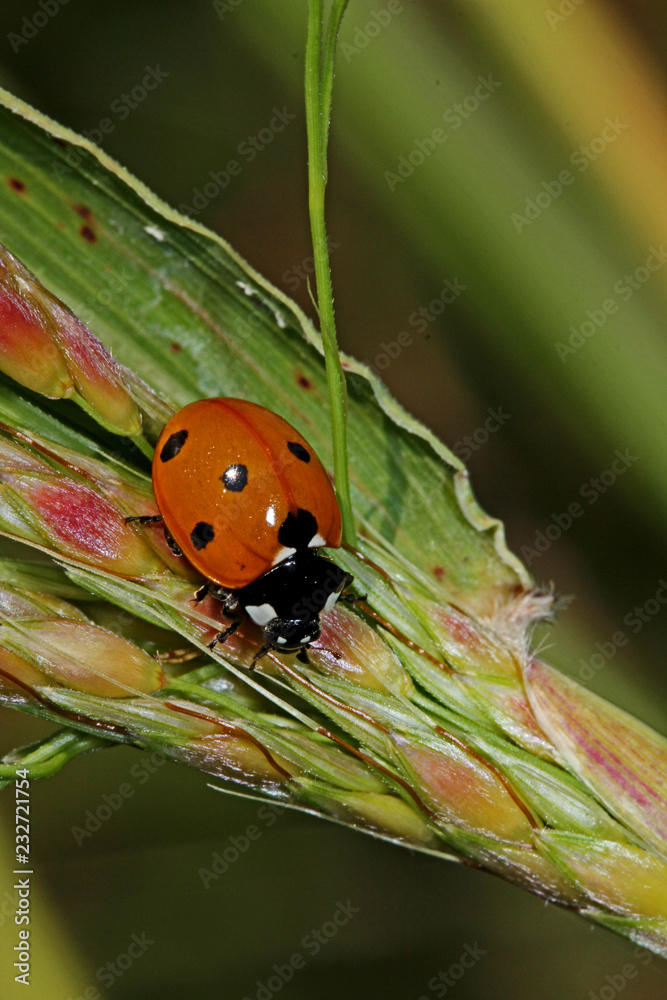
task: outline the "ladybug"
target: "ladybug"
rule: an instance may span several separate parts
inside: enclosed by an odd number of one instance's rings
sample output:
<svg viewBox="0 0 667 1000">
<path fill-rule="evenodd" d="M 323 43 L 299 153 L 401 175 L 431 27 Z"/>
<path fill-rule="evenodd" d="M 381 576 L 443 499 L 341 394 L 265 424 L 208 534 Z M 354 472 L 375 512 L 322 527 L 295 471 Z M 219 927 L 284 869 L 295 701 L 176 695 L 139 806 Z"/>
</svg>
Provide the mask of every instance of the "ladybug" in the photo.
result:
<svg viewBox="0 0 667 1000">
<path fill-rule="evenodd" d="M 355 600 L 344 593 L 354 578 L 316 551 L 323 547 L 335 548 L 341 546 L 341 513 L 329 477 L 311 446 L 292 425 L 263 406 L 238 398 L 218 397 L 187 404 L 167 422 L 157 443 L 152 466 L 152 483 L 159 515 L 126 518 L 127 522 L 163 523 L 167 541 L 175 554 L 184 556 L 208 580 L 195 595 L 197 603 L 210 594 L 221 600 L 225 616 L 231 619 L 230 625 L 215 637 L 210 647 L 226 640 L 241 624 L 244 612 L 262 630 L 263 642 L 251 665 L 271 649 L 297 653 L 307 663 L 306 648 L 320 636 L 320 615 L 331 610 L 339 599 Z"/>
</svg>

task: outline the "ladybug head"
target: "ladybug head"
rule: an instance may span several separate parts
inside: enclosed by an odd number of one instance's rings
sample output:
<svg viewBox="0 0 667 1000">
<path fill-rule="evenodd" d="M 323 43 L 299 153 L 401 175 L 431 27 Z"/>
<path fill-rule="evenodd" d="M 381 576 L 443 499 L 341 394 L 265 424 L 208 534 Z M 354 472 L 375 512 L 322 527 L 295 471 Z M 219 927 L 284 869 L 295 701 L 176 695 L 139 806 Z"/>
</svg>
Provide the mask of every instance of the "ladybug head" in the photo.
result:
<svg viewBox="0 0 667 1000">
<path fill-rule="evenodd" d="M 315 615 L 310 617 L 297 619 L 275 617 L 264 626 L 263 631 L 264 642 L 283 652 L 292 652 L 300 650 L 319 638 L 321 630 L 319 616 Z"/>
<path fill-rule="evenodd" d="M 306 548 L 283 560 L 253 583 L 237 592 L 239 601 L 255 624 L 262 628 L 265 646 L 284 652 L 298 652 L 320 637 L 320 615 L 330 611 L 351 579 L 347 573 L 325 558 Z"/>
</svg>

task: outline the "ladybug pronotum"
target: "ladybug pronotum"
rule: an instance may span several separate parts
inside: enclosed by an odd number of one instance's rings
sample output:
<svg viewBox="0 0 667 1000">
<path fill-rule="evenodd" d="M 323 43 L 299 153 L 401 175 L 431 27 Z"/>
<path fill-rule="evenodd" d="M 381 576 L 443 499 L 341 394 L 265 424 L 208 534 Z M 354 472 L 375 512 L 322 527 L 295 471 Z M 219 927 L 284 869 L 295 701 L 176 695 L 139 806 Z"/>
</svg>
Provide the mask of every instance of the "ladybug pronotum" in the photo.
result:
<svg viewBox="0 0 667 1000">
<path fill-rule="evenodd" d="M 243 612 L 262 629 L 263 643 L 252 663 L 271 649 L 297 653 L 307 661 L 306 648 L 320 636 L 320 615 L 329 611 L 343 594 L 354 578 L 316 551 L 323 546 L 335 548 L 341 545 L 341 514 L 329 477 L 311 446 L 293 426 L 270 410 L 246 400 L 223 397 L 198 401 L 185 406 L 168 421 L 159 438 L 153 459 L 152 480 L 159 516 L 127 518 L 142 524 L 162 522 L 171 550 L 186 557 L 207 581 L 196 595 L 198 601 L 211 594 L 222 601 L 224 613 L 232 623 L 210 643 L 224 642 L 241 624 Z"/>
</svg>

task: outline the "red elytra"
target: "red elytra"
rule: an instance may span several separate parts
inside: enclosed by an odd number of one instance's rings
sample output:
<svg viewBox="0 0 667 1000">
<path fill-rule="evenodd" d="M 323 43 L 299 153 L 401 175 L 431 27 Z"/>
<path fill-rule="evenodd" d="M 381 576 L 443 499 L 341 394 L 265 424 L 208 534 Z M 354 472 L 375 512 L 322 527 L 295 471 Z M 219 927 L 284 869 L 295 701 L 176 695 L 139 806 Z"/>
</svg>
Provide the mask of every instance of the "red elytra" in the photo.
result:
<svg viewBox="0 0 667 1000">
<path fill-rule="evenodd" d="M 341 515 L 334 491 L 326 471 L 310 445 L 298 431 L 280 416 L 257 404 L 236 398 L 220 397 L 190 403 L 173 416 L 165 426 L 158 441 L 153 462 L 153 485 L 156 501 L 166 527 L 187 559 L 212 583 L 234 590 L 248 586 L 298 550 L 341 545 Z"/>
</svg>

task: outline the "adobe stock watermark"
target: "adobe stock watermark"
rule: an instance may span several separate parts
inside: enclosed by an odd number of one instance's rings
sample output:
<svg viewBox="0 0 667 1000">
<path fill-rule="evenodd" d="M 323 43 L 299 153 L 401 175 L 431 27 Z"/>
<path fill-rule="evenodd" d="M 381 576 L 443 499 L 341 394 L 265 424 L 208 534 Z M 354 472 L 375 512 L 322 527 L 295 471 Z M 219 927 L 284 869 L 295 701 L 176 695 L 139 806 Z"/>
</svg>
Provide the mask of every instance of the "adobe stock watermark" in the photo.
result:
<svg viewBox="0 0 667 1000">
<path fill-rule="evenodd" d="M 569 326 L 570 336 L 566 342 L 557 341 L 554 347 L 562 363 L 583 346 L 606 324 L 608 317 L 618 312 L 621 304 L 626 302 L 650 280 L 653 274 L 662 268 L 667 260 L 667 252 L 663 244 L 656 248 L 650 247 L 644 263 L 637 268 L 631 274 L 627 273 L 614 284 L 613 289 L 615 297 L 606 298 L 597 309 L 586 310 L 586 318 L 578 327 Z"/>
<path fill-rule="evenodd" d="M 524 201 L 523 214 L 516 212 L 511 214 L 510 220 L 519 234 L 541 216 L 563 193 L 566 188 L 574 183 L 576 175 L 570 169 L 562 169 L 554 179 L 543 181 L 538 192 Z M 590 142 L 575 149 L 570 156 L 569 161 L 579 174 L 584 172 L 608 149 L 629 126 L 629 123 L 622 122 L 618 115 L 614 119 L 606 118 L 604 127 L 599 135 L 593 138 Z"/>
<path fill-rule="evenodd" d="M 72 834 L 78 846 L 91 837 L 116 813 L 120 810 L 124 803 L 135 794 L 136 788 L 130 781 L 122 782 L 115 792 L 102 794 L 100 802 L 92 809 L 86 809 L 82 826 L 76 825 L 71 827 Z M 156 771 L 168 760 L 158 752 L 154 751 L 131 766 L 130 774 L 138 785 L 144 785 Z"/>
<path fill-rule="evenodd" d="M 93 328 L 97 320 L 99 307 L 108 308 L 113 301 L 118 301 L 137 276 L 136 271 L 123 263 L 118 271 L 106 273 L 100 278 L 100 283 L 104 282 L 104 286 L 99 288 L 95 293 L 94 298 L 85 302 L 72 303 L 70 307 L 75 316 L 89 328 Z M 127 621 L 133 620 L 128 614 Z"/>
<path fill-rule="evenodd" d="M 140 934 L 132 933 L 129 941 L 124 950 L 111 961 L 106 962 L 96 970 L 95 977 L 103 988 L 110 989 L 130 969 L 135 962 L 145 954 L 149 947 L 155 944 L 154 940 L 149 938 L 145 932 Z M 103 995 L 96 986 L 90 985 L 83 992 L 75 997 L 69 996 L 67 1000 L 103 1000 Z"/>
<path fill-rule="evenodd" d="M 399 156 L 395 171 L 386 170 L 383 177 L 392 193 L 399 184 L 403 184 L 422 165 L 446 142 L 449 136 L 447 131 L 437 126 L 425 137 L 415 140 L 413 148 L 407 153 Z M 449 131 L 455 131 L 502 85 L 501 81 L 494 79 L 492 73 L 485 77 L 478 76 L 478 83 L 474 91 L 446 110 L 442 116 L 443 121 L 450 126 Z"/>
<path fill-rule="evenodd" d="M 486 420 L 474 430 L 471 435 L 466 435 L 452 447 L 452 451 L 464 462 L 468 462 L 472 455 L 487 443 L 491 436 L 497 432 L 512 416 L 508 413 L 504 413 L 501 405 L 494 409 L 488 407 Z"/>
<path fill-rule="evenodd" d="M 437 975 L 431 978 L 428 983 L 429 995 L 422 994 L 417 1000 L 432 1000 L 432 997 L 443 998 L 459 983 L 468 970 L 472 969 L 487 953 L 487 949 L 482 949 L 476 941 L 473 945 L 466 944 L 457 962 L 452 963 L 446 971 L 440 970 Z"/>
<path fill-rule="evenodd" d="M 605 975 L 605 983 L 596 990 L 590 990 L 586 1000 L 614 1000 L 621 992 L 629 982 L 637 977 L 639 970 L 635 963 L 625 963 L 618 973 Z M 642 966 L 647 966 L 654 959 L 652 953 L 638 945 L 634 950 L 634 954 Z"/>
<path fill-rule="evenodd" d="M 356 54 L 357 55 L 366 49 L 372 41 L 387 27 L 391 24 L 395 16 L 405 11 L 405 4 L 400 0 L 389 0 L 384 7 L 371 10 L 369 19 L 365 24 L 356 27 L 352 36 L 352 42 L 342 41 L 339 49 L 349 64 Z M 411 3 L 415 0 L 406 0 L 407 3 Z"/>
<path fill-rule="evenodd" d="M 227 838 L 226 844 L 212 854 L 208 867 L 200 867 L 197 874 L 206 890 L 224 874 L 244 855 L 249 851 L 251 844 L 257 842 L 263 836 L 263 830 L 256 824 L 249 824 L 241 834 L 232 835 Z M 284 811 L 284 807 L 271 804 L 263 804 L 257 811 L 257 819 L 261 822 L 265 829 L 271 828 Z"/>
<path fill-rule="evenodd" d="M 465 436 L 452 447 L 452 451 L 464 461 L 468 460 L 474 452 L 478 451 L 512 416 L 504 412 L 502 406 L 487 409 L 487 416 L 483 423 L 470 434 Z M 415 513 L 432 503 L 434 499 L 445 488 L 447 481 L 445 476 L 438 474 L 431 476 L 424 474 L 418 483 L 414 483 L 404 496 L 404 506 L 409 510 Z"/>
<path fill-rule="evenodd" d="M 471 435 L 467 435 L 453 446 L 452 450 L 464 461 L 480 448 L 511 418 L 510 414 L 504 413 L 501 405 L 495 409 L 489 408 L 484 422 Z M 418 482 L 414 483 L 404 496 L 404 507 L 415 513 L 432 503 L 434 499 L 445 488 L 447 480 L 445 475 L 438 474 L 431 476 L 425 473 Z"/>
<path fill-rule="evenodd" d="M 275 963 L 272 967 L 272 974 L 265 980 L 257 980 L 255 992 L 243 996 L 242 1000 L 271 1000 L 293 979 L 296 972 L 306 967 L 308 957 L 315 957 L 350 921 L 359 912 L 359 908 L 352 905 L 349 899 L 345 903 L 339 902 L 332 916 L 318 928 L 314 928 L 304 935 L 300 943 L 302 951 L 294 952 L 287 961 L 281 964 Z"/>
<path fill-rule="evenodd" d="M 42 28 L 46 27 L 59 12 L 62 7 L 69 3 L 69 0 L 39 0 L 32 14 L 22 18 L 19 32 L 8 32 L 7 39 L 14 52 L 18 53 L 19 49 L 33 39 Z"/>
<path fill-rule="evenodd" d="M 281 274 L 281 281 L 288 287 L 291 292 L 297 291 L 301 284 L 308 281 L 311 275 L 313 275 L 315 270 L 314 257 L 308 256 L 298 264 L 293 265 Z M 327 245 L 330 255 L 336 250 L 340 248 L 341 244 L 334 242 L 328 234 L 327 236 Z"/>
<path fill-rule="evenodd" d="M 576 500 L 568 506 L 567 510 L 561 513 L 552 513 L 550 523 L 543 529 L 536 532 L 532 546 L 523 545 L 520 550 L 521 556 L 528 566 L 551 548 L 552 544 L 560 539 L 563 534 L 569 530 L 573 523 L 584 515 L 586 508 Z M 594 505 L 602 495 L 606 493 L 628 469 L 638 461 L 638 456 L 631 455 L 630 448 L 623 452 L 616 450 L 614 459 L 608 468 L 582 485 L 578 494 L 590 506 Z"/>
<path fill-rule="evenodd" d="M 609 662 L 614 658 L 619 649 L 627 645 L 630 637 L 627 631 L 617 630 L 605 642 L 595 642 L 596 652 L 587 660 L 580 658 L 579 662 L 580 666 L 578 675 L 581 680 L 588 681 Z M 657 615 L 667 606 L 667 581 L 662 577 L 658 582 L 658 587 L 654 595 L 646 600 L 643 604 L 637 605 L 623 617 L 623 623 L 631 635 L 636 635 Z"/>
<path fill-rule="evenodd" d="M 223 22 L 227 14 L 232 13 L 245 1 L 243 0 L 214 0 L 213 7 L 219 18 Z"/>
<path fill-rule="evenodd" d="M 136 108 L 170 76 L 170 72 L 162 70 L 158 63 L 155 67 L 146 66 L 142 78 L 127 91 L 122 93 L 109 104 L 109 116 L 103 117 L 94 128 L 82 130 L 81 135 L 100 147 L 105 137 L 114 132 L 119 122 L 126 120 Z M 84 152 L 69 146 L 63 160 L 57 158 L 52 161 L 53 172 L 59 181 L 83 162 Z"/>
<path fill-rule="evenodd" d="M 452 304 L 467 290 L 467 286 L 462 284 L 457 277 L 445 280 L 440 293 L 425 306 L 421 306 L 411 314 L 408 320 L 408 324 L 421 334 L 444 312 L 447 306 Z M 401 330 L 393 340 L 381 343 L 381 349 L 372 361 L 364 358 L 364 362 L 378 377 L 387 370 L 393 361 L 397 360 L 405 348 L 411 346 L 414 342 L 414 336 L 407 330 Z"/>
<path fill-rule="evenodd" d="M 285 128 L 288 124 L 297 118 L 296 113 L 288 112 L 287 105 L 281 109 L 273 107 L 272 116 L 266 126 L 258 130 L 256 134 L 248 136 L 237 145 L 237 153 L 241 160 L 230 159 L 221 170 L 209 171 L 208 178 L 201 187 L 193 188 L 191 203 L 187 204 L 182 202 L 177 206 L 180 212 L 195 219 L 217 196 L 229 186 L 233 178 L 240 176 L 245 166 L 253 162 L 260 153 L 264 151 Z"/>
<path fill-rule="evenodd" d="M 584 4 L 587 0 L 562 0 L 556 9 L 549 9 L 545 11 L 545 16 L 550 27 L 553 31 L 561 23 L 565 21 Z"/>
</svg>

